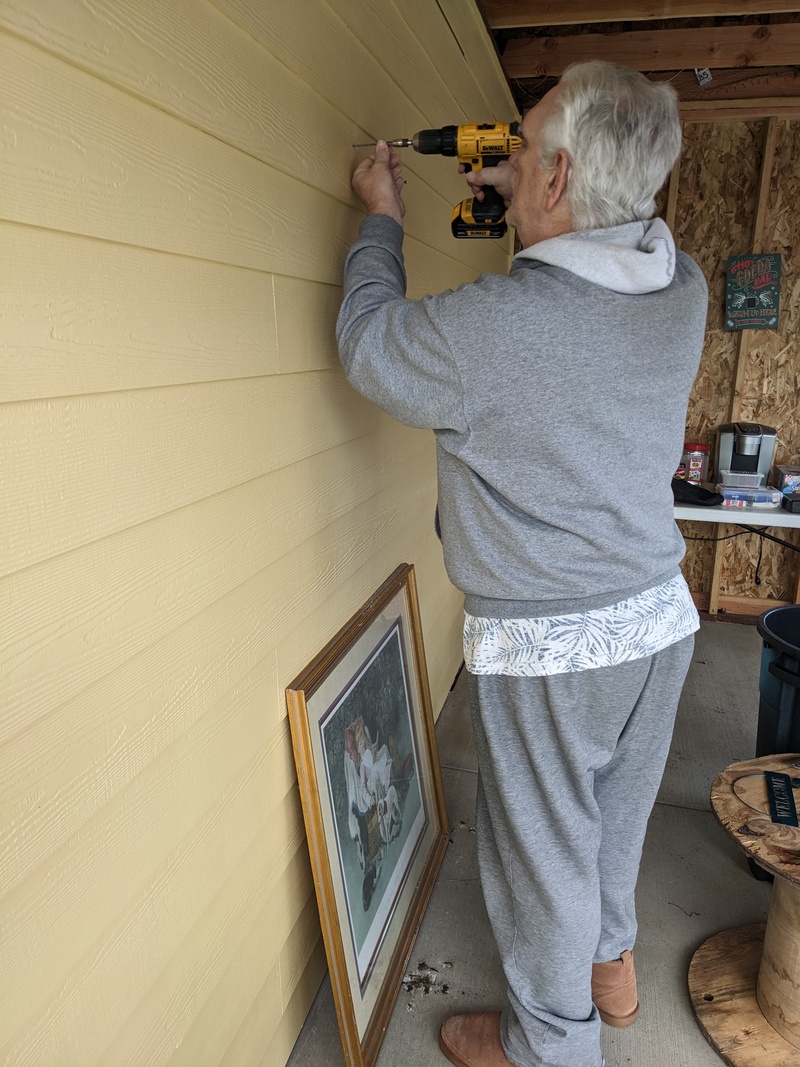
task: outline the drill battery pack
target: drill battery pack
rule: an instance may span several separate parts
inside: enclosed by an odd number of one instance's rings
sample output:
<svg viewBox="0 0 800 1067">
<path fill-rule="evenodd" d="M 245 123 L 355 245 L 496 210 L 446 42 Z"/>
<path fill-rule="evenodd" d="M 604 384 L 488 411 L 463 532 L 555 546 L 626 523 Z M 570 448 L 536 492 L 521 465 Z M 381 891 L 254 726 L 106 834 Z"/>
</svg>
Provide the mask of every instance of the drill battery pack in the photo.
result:
<svg viewBox="0 0 800 1067">
<path fill-rule="evenodd" d="M 466 172 L 494 166 L 508 159 L 521 145 L 518 122 L 507 123 L 491 122 L 448 126 L 420 131 L 410 140 L 414 149 L 423 154 L 438 154 L 458 157 Z M 451 232 L 455 238 L 502 238 L 508 229 L 505 219 L 505 203 L 499 193 L 490 185 L 485 187 L 483 200 L 470 196 L 455 207 L 451 220 Z"/>
<path fill-rule="evenodd" d="M 502 238 L 506 233 L 508 228 L 505 219 L 505 205 L 499 195 L 480 201 L 473 197 L 463 200 L 454 210 L 451 221 L 451 232 L 455 238 Z"/>
</svg>

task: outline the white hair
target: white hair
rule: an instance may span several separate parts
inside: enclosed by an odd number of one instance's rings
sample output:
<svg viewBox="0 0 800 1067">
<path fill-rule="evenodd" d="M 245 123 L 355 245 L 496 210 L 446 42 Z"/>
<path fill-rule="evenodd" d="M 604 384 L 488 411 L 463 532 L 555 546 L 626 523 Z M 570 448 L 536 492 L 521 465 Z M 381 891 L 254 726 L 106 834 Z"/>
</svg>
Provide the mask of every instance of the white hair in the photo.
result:
<svg viewBox="0 0 800 1067">
<path fill-rule="evenodd" d="M 567 192 L 575 230 L 603 228 L 653 217 L 656 196 L 674 165 L 681 149 L 681 128 L 675 89 L 667 82 L 653 82 L 631 68 L 599 61 L 571 65 L 561 78 L 553 109 L 540 134 L 540 156 L 543 166 L 551 167 L 557 150 L 564 149 L 570 162 Z"/>
</svg>

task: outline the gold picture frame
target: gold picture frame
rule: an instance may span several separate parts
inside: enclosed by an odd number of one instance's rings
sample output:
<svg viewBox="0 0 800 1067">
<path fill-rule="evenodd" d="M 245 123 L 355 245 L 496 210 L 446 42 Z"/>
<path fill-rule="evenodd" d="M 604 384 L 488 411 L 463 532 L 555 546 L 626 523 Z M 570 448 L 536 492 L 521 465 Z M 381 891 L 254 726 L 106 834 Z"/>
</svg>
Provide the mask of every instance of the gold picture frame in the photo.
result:
<svg viewBox="0 0 800 1067">
<path fill-rule="evenodd" d="M 335 1006 L 347 1067 L 374 1067 L 448 840 L 447 821 L 434 729 L 413 565 L 402 563 L 287 689 L 286 696 L 307 837 Z"/>
</svg>

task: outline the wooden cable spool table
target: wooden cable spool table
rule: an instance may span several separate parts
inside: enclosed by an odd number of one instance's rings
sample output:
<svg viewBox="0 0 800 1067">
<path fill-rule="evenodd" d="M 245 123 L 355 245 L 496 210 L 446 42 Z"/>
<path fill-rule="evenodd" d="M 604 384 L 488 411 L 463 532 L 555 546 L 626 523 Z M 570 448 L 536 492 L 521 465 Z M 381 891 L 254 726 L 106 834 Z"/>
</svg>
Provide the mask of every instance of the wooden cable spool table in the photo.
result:
<svg viewBox="0 0 800 1067">
<path fill-rule="evenodd" d="M 750 858 L 775 876 L 767 923 L 721 932 L 708 940 L 694 953 L 689 970 L 689 991 L 697 1020 L 711 1043 L 731 1067 L 800 1067 L 800 828 L 772 822 L 765 771 L 789 776 L 791 793 L 800 812 L 800 754 L 770 755 L 732 764 L 712 782 L 711 807 L 720 824 L 733 836 Z"/>
</svg>

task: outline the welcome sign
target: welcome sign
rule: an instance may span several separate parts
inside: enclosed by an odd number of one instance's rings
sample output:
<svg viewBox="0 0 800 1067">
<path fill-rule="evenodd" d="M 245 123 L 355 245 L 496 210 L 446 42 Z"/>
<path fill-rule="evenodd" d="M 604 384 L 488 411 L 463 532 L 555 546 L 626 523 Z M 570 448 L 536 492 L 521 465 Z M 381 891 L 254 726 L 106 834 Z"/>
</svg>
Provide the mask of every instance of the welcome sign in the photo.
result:
<svg viewBox="0 0 800 1067">
<path fill-rule="evenodd" d="M 777 253 L 747 254 L 729 257 L 727 262 L 726 327 L 730 330 L 761 328 L 777 328 L 779 319 L 780 280 L 781 274 L 781 255 Z"/>
</svg>

